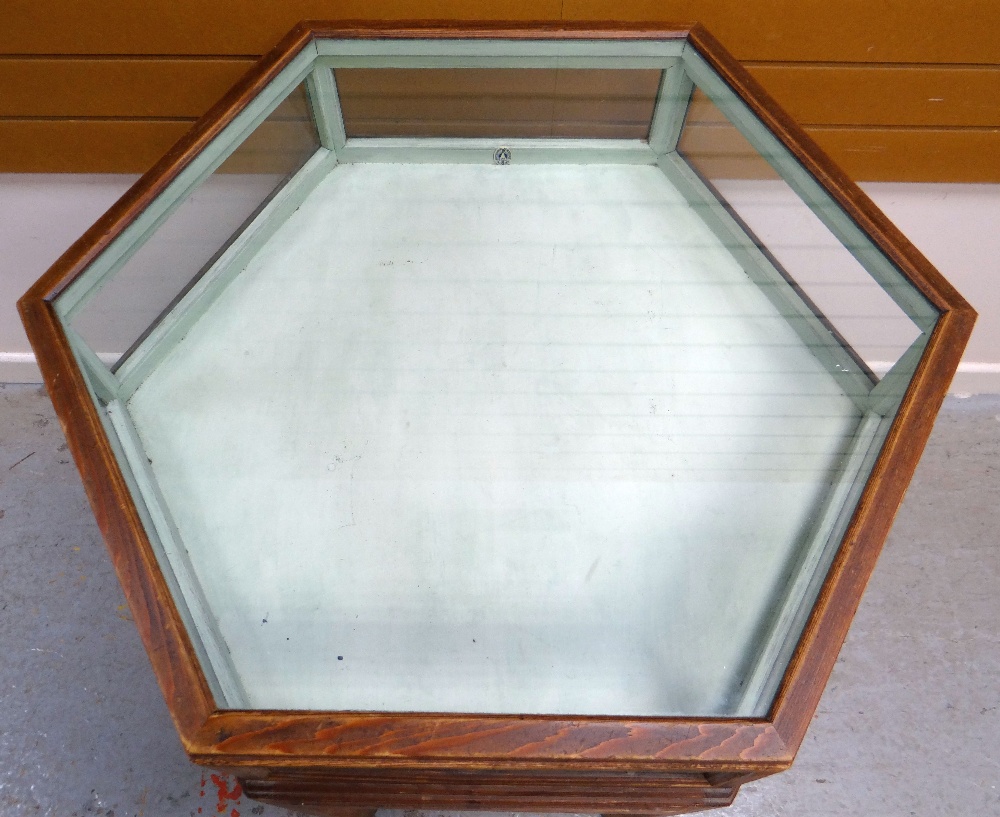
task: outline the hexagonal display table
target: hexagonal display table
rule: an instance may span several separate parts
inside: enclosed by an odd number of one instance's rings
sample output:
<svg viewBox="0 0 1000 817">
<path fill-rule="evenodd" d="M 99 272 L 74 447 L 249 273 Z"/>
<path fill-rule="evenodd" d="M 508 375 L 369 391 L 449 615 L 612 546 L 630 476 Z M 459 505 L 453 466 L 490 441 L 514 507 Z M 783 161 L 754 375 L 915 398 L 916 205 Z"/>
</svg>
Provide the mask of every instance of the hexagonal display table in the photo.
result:
<svg viewBox="0 0 1000 817">
<path fill-rule="evenodd" d="M 322 814 L 393 807 L 676 813 L 730 803 L 740 784 L 790 764 L 975 319 L 970 308 L 702 30 L 333 27 L 314 23 L 292 33 L 23 298 L 20 308 L 179 732 L 193 760 L 237 773 L 250 796 Z"/>
</svg>

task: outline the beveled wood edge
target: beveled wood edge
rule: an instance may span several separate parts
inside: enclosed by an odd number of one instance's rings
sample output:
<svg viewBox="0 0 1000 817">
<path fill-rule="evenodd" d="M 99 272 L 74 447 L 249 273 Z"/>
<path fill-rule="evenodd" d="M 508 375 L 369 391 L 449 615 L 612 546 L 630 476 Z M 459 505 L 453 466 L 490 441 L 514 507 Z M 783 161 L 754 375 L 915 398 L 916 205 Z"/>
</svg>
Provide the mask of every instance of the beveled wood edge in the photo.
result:
<svg viewBox="0 0 1000 817">
<path fill-rule="evenodd" d="M 731 804 L 741 784 L 697 773 L 655 774 L 624 771 L 566 771 L 554 769 L 518 773 L 486 766 L 465 769 L 417 769 L 373 768 L 362 771 L 266 768 L 262 769 L 226 769 L 244 783 L 244 792 L 251 798 L 333 817 L 343 817 L 342 807 L 468 810 L 525 810 L 533 812 L 581 812 L 620 815 L 651 815 L 682 814 Z"/>
<path fill-rule="evenodd" d="M 928 434 L 976 313 L 849 179 L 832 164 L 806 134 L 777 107 L 755 81 L 701 28 L 552 22 L 532 24 L 306 22 L 292 30 L 30 289 L 18 304 L 49 390 L 58 409 L 72 450 L 144 642 L 185 747 L 194 761 L 216 766 L 259 766 L 266 757 L 267 764 L 363 765 L 428 761 L 509 763 L 642 764 L 759 776 L 786 768 L 791 763 L 847 631 L 852 614 Z M 771 712 L 774 722 L 718 719 L 543 718 L 462 716 L 213 711 L 214 703 L 100 423 L 50 302 L 129 224 L 249 102 L 255 94 L 316 37 L 371 37 L 688 39 L 933 304 L 945 312 L 907 394 Z M 343 751 L 345 731 L 363 734 L 376 722 L 396 733 L 396 742 Z M 477 734 L 444 745 L 417 734 L 431 723 Z M 516 725 L 525 741 L 515 752 L 497 747 L 494 734 L 498 725 Z M 897 439 L 903 432 L 922 435 L 918 444 L 900 452 Z M 156 603 L 168 616 L 156 617 Z M 620 730 L 611 739 L 599 733 Z"/>
<path fill-rule="evenodd" d="M 186 746 L 215 708 L 215 701 L 162 573 L 88 390 L 51 302 L 26 297 L 17 304 L 49 395 L 52 400 L 121 585 L 172 718 Z"/>
<path fill-rule="evenodd" d="M 398 20 L 380 21 L 356 20 L 335 21 L 307 20 L 299 24 L 318 38 L 387 39 L 425 38 L 432 39 L 501 39 L 542 40 L 549 39 L 584 40 L 606 39 L 613 40 L 653 40 L 686 39 L 695 24 L 651 22 L 646 24 L 615 21 L 563 21 L 557 20 L 513 21 Z"/>
<path fill-rule="evenodd" d="M 858 605 L 933 426 L 977 317 L 974 309 L 871 200 L 782 109 L 758 83 L 701 25 L 694 25 L 687 40 L 905 276 L 941 313 L 940 317 L 902 401 L 796 649 L 768 715 L 793 754 L 798 750 L 833 668 Z"/>
<path fill-rule="evenodd" d="M 260 758 L 322 761 L 332 765 L 413 760 L 509 762 L 513 763 L 570 761 L 575 765 L 603 762 L 634 764 L 655 761 L 659 768 L 669 768 L 672 763 L 691 770 L 700 764 L 707 770 L 753 771 L 764 767 L 774 770 L 787 767 L 793 758 L 772 724 L 758 720 L 678 718 L 638 718 L 595 716 L 544 716 L 464 714 L 252 711 L 219 711 L 210 716 L 197 741 L 204 762 L 222 764 L 260 763 Z"/>
</svg>

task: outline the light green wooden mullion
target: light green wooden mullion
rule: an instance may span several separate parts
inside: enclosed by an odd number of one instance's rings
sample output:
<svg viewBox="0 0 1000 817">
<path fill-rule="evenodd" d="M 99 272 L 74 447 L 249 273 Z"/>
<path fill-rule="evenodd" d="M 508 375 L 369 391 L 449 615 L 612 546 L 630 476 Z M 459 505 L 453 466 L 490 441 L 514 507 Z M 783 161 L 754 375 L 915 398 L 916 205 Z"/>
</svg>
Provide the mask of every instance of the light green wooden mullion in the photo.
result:
<svg viewBox="0 0 1000 817">
<path fill-rule="evenodd" d="M 397 67 L 399 60 L 432 60 L 427 64 L 413 64 L 414 67 L 497 67 L 497 60 L 503 60 L 505 65 L 535 67 L 538 60 L 558 60 L 589 61 L 585 67 L 619 67 L 634 60 L 658 61 L 658 67 L 666 67 L 665 60 L 680 56 L 684 45 L 684 39 L 627 41 L 619 40 L 532 40 L 499 39 L 375 39 L 371 40 L 321 39 L 317 41 L 318 54 L 326 65 L 328 59 L 345 60 L 353 58 L 371 61 L 364 67 Z M 567 67 L 551 63 L 545 67 Z"/>
<path fill-rule="evenodd" d="M 257 216 L 133 352 L 119 367 L 116 373 L 121 383 L 120 396 L 126 402 L 156 365 L 165 358 L 190 328 L 209 308 L 229 284 L 315 187 L 338 164 L 336 155 L 325 148 L 320 148 L 270 201 Z"/>
<path fill-rule="evenodd" d="M 346 136 L 341 106 L 335 77 L 331 68 L 321 66 L 314 69 L 306 81 L 310 102 L 321 143 L 327 149 L 337 154 L 344 147 Z"/>
<path fill-rule="evenodd" d="M 600 56 L 596 57 L 528 56 L 428 56 L 356 56 L 348 55 L 320 57 L 319 64 L 333 68 L 382 69 L 588 69 L 617 70 L 662 70 L 672 57 L 620 57 Z"/>
<path fill-rule="evenodd" d="M 660 155 L 675 151 L 693 91 L 693 83 L 679 61 L 664 70 L 656 102 L 648 139 L 649 146 L 655 154 Z"/>
<path fill-rule="evenodd" d="M 55 301 L 55 308 L 64 321 L 69 321 L 149 238 L 201 182 L 219 167 L 257 126 L 262 123 L 287 96 L 309 73 L 315 59 L 315 45 L 310 45 L 299 54 L 258 97 L 253 100 L 179 175 Z"/>
<path fill-rule="evenodd" d="M 185 624 L 189 634 L 196 633 L 207 658 L 203 665 L 212 668 L 223 697 L 223 704 L 229 708 L 245 708 L 248 704 L 247 697 L 231 660 L 229 652 L 179 534 L 160 491 L 149 460 L 125 406 L 119 400 L 107 405 L 107 415 L 115 431 L 124 459 L 132 473 L 136 489 L 147 511 L 165 561 L 163 573 L 172 575 L 177 589 L 171 588 L 179 608 L 187 605 Z"/>
<path fill-rule="evenodd" d="M 95 394 L 90 394 L 97 408 L 99 418 L 117 464 L 134 503 L 142 524 L 170 593 L 190 637 L 200 664 L 217 705 L 226 703 L 225 693 L 203 643 L 186 600 L 181 591 L 172 566 L 167 559 L 158 534 L 138 485 L 117 429 L 113 423 L 106 406 L 98 402 Z"/>
<path fill-rule="evenodd" d="M 580 139 L 520 139 L 438 138 L 351 138 L 337 155 L 346 163 L 470 163 L 493 164 L 496 148 L 507 147 L 510 151 L 510 164 L 586 164 L 590 163 L 655 165 L 656 158 L 645 140 Z"/>
<path fill-rule="evenodd" d="M 737 262 L 771 302 L 800 338 L 862 412 L 868 408 L 868 396 L 874 384 L 854 358 L 822 322 L 760 249 L 749 237 L 681 156 L 675 152 L 660 158 L 658 165 L 667 177 L 680 191 L 703 220 L 732 254 Z"/>
<path fill-rule="evenodd" d="M 775 614 L 748 650 L 748 671 L 741 676 L 746 679 L 733 711 L 745 716 L 765 717 L 790 660 L 808 615 L 839 546 L 889 426 L 890 422 L 873 412 L 860 417 L 849 449 L 841 459 L 839 476 L 817 512 L 817 520 L 805 541 L 774 606 Z"/>
<path fill-rule="evenodd" d="M 929 339 L 929 334 L 925 333 L 919 336 L 875 386 L 869 396 L 869 406 L 871 411 L 883 416 L 888 416 L 894 414 L 909 385 Z"/>
<path fill-rule="evenodd" d="M 772 165 L 786 183 L 796 192 L 823 223 L 918 327 L 924 331 L 933 327 L 940 314 L 884 255 L 851 219 L 809 172 L 805 170 L 774 134 L 761 124 L 746 105 L 708 65 L 695 49 L 688 44 L 683 51 L 684 66 L 697 85 L 728 118 L 753 147 Z"/>
<path fill-rule="evenodd" d="M 68 325 L 64 325 L 63 329 L 69 341 L 70 346 L 91 386 L 95 395 L 101 403 L 107 404 L 119 397 L 120 384 L 116 377 L 76 331 Z"/>
</svg>

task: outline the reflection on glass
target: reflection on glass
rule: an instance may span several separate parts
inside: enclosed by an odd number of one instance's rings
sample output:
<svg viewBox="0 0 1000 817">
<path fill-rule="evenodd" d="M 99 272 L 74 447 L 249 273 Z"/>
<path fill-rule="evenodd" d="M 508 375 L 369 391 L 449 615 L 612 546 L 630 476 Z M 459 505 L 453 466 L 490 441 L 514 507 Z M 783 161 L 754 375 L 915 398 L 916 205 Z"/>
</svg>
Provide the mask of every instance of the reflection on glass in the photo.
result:
<svg viewBox="0 0 1000 817">
<path fill-rule="evenodd" d="M 648 134 L 662 71 L 653 70 L 466 69 L 339 69 L 335 73 L 347 137 L 538 137 L 644 139 Z"/>
<path fill-rule="evenodd" d="M 889 369 L 922 334 L 919 326 L 859 262 L 848 247 L 830 231 L 817 214 L 706 95 L 695 90 L 677 151 L 717 196 L 720 203 L 745 226 L 747 232 L 802 293 L 854 353 L 859 364 L 880 374 Z M 871 243 L 859 235 L 857 241 Z"/>
<path fill-rule="evenodd" d="M 131 255 L 72 318 L 71 325 L 94 351 L 112 366 L 131 349 L 213 261 L 279 187 L 319 146 L 307 109 L 304 87 L 299 88 L 253 131 L 220 166 L 201 183 Z"/>
</svg>

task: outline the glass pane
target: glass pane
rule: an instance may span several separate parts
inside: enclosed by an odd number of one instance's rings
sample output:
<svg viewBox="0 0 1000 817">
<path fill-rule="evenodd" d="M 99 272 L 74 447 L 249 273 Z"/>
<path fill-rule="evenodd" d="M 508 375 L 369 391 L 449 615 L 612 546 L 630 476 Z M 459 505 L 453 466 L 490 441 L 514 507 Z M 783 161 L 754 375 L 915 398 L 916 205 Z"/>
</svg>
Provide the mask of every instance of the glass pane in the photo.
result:
<svg viewBox="0 0 1000 817">
<path fill-rule="evenodd" d="M 347 137 L 550 137 L 646 139 L 662 71 L 654 70 L 464 69 L 340 69 L 335 70 Z"/>
<path fill-rule="evenodd" d="M 71 324 L 92 350 L 98 353 L 105 362 L 113 366 L 154 326 L 166 309 L 207 269 L 232 239 L 283 183 L 320 146 L 308 110 L 304 86 L 299 87 L 266 118 L 211 175 L 186 197 L 146 241 L 137 248 L 89 301 L 72 317 Z"/>
<path fill-rule="evenodd" d="M 816 205 L 810 207 L 772 165 L 774 158 L 763 155 L 700 88 L 694 92 L 677 150 L 708 186 L 723 207 L 742 224 L 754 243 L 763 248 L 776 268 L 797 286 L 816 312 L 834 330 L 861 366 L 877 375 L 885 373 L 921 335 L 921 329 L 893 297 L 921 298 L 912 287 L 898 279 L 895 288 L 883 286 L 858 260 L 852 250 L 872 251 L 871 241 L 859 235 L 848 245 L 836 237 L 818 215 Z"/>
</svg>

